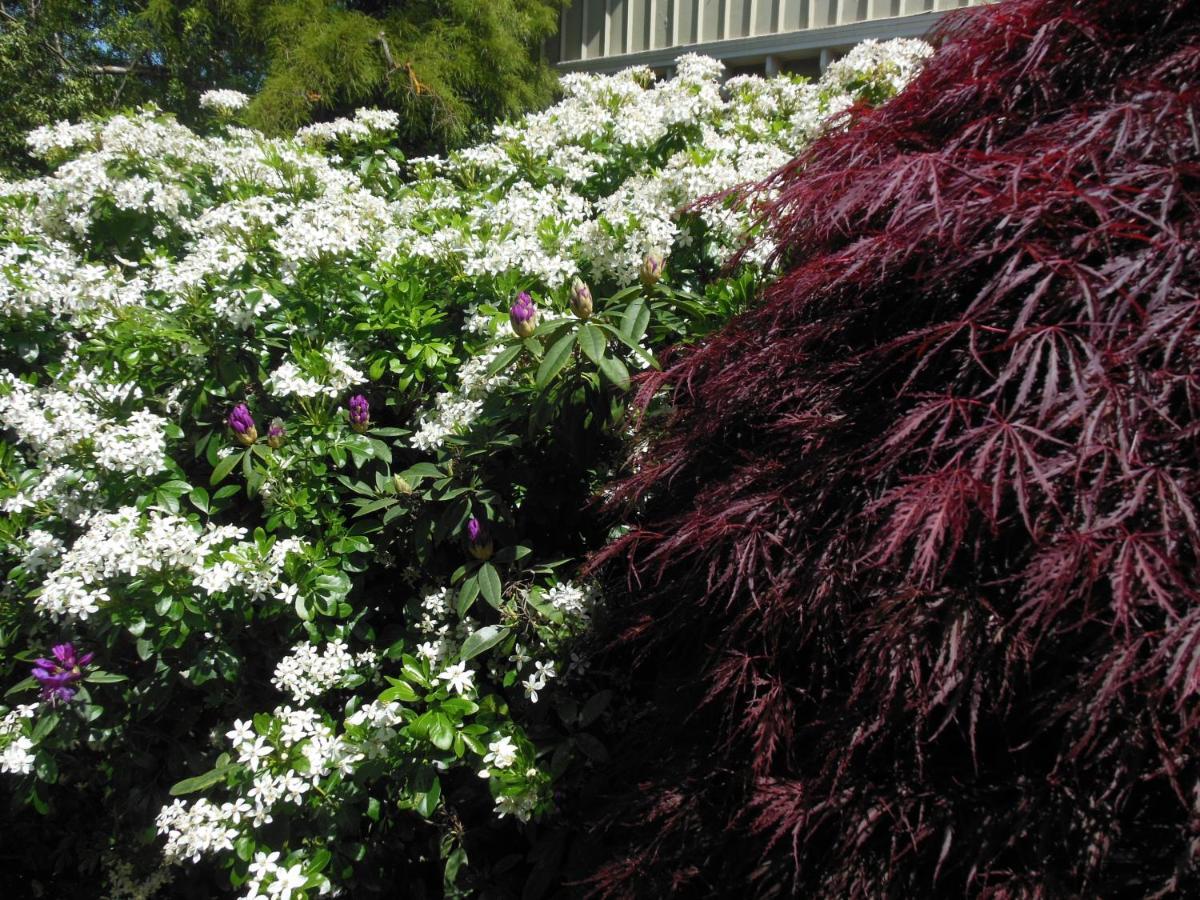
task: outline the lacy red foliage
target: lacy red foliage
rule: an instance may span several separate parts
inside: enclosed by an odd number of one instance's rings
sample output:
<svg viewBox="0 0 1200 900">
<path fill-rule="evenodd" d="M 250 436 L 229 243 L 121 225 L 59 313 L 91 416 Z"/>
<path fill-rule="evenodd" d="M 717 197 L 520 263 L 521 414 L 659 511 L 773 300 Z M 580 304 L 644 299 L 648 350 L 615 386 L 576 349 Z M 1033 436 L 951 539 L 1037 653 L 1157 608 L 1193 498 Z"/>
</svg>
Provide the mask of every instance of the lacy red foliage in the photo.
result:
<svg viewBox="0 0 1200 900">
<path fill-rule="evenodd" d="M 769 210 L 784 274 L 758 308 L 641 385 L 641 400 L 669 388 L 675 410 L 618 494 L 636 525 L 594 563 L 600 572 L 629 574 L 618 643 L 657 702 L 618 755 L 630 761 L 609 814 L 610 861 L 591 881 L 598 895 L 909 897 L 942 895 L 1004 897 L 1141 896 L 1200 891 L 1200 569 L 1200 300 L 1200 1 L 1007 0 L 950 21 L 939 53 L 903 95 L 826 138 L 768 182 L 780 194 Z"/>
</svg>

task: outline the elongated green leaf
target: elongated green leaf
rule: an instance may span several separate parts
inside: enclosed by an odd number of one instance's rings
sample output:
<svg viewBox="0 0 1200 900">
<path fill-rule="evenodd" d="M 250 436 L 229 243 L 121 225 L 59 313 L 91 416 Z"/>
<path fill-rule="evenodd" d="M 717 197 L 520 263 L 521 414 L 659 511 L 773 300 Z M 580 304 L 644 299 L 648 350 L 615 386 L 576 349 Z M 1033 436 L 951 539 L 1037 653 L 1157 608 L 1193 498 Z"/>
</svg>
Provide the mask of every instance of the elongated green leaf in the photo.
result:
<svg viewBox="0 0 1200 900">
<path fill-rule="evenodd" d="M 570 359 L 571 352 L 575 344 L 577 333 L 572 331 L 558 340 L 547 353 L 539 367 L 536 377 L 536 385 L 539 389 L 544 387 L 557 376 Z"/>
<path fill-rule="evenodd" d="M 242 459 L 245 454 L 244 451 L 237 451 L 218 461 L 214 468 L 210 478 L 210 485 L 216 485 L 226 478 L 229 474 Z"/>
<path fill-rule="evenodd" d="M 499 607 L 501 600 L 502 584 L 498 574 L 491 563 L 484 563 L 480 568 L 477 578 L 480 589 L 488 603 L 495 607 Z"/>
<path fill-rule="evenodd" d="M 242 769 L 241 764 L 233 763 L 215 768 L 201 775 L 179 781 L 169 789 L 169 795 L 174 796 L 180 796 L 202 790 L 215 784 L 225 779 L 226 775 L 232 771 Z"/>
<path fill-rule="evenodd" d="M 603 334 L 600 329 L 592 325 L 585 325 L 578 331 L 578 341 L 582 351 L 598 366 L 604 353 L 606 342 Z"/>
<path fill-rule="evenodd" d="M 621 322 L 621 331 L 632 342 L 636 344 L 646 332 L 651 318 L 651 313 L 643 298 L 639 297 L 632 302 L 626 309 Z"/>
<path fill-rule="evenodd" d="M 505 639 L 510 634 L 510 629 L 497 625 L 490 625 L 482 628 L 470 635 L 463 644 L 460 653 L 460 660 L 466 661 L 492 648 Z"/>
<path fill-rule="evenodd" d="M 628 388 L 629 384 L 629 377 L 628 370 L 622 362 L 614 357 L 609 356 L 605 356 L 601 359 L 600 367 L 604 374 L 613 384 L 622 389 Z"/>
<path fill-rule="evenodd" d="M 521 351 L 523 345 L 515 344 L 502 350 L 489 365 L 486 371 L 486 375 L 490 377 L 499 373 L 508 367 Z"/>
<path fill-rule="evenodd" d="M 473 604 L 480 591 L 480 584 L 477 576 L 473 576 L 465 580 L 459 591 L 456 606 L 457 613 L 460 617 L 464 616 Z"/>
</svg>

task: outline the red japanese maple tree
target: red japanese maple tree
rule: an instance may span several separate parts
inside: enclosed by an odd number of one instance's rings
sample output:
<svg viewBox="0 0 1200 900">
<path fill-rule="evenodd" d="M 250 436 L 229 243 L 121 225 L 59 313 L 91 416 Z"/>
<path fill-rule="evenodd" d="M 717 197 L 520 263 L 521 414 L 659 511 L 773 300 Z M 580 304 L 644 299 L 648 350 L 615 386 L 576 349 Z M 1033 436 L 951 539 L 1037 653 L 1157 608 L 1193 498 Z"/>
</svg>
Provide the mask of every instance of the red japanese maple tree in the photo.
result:
<svg viewBox="0 0 1200 900">
<path fill-rule="evenodd" d="M 957 16 L 943 28 L 941 50 L 904 93 L 880 109 L 851 111 L 847 128 L 830 134 L 767 182 L 778 194 L 767 213 L 782 275 L 758 307 L 642 385 L 642 400 L 668 389 L 674 410 L 617 494 L 634 527 L 595 561 L 596 570 L 628 580 L 629 595 L 616 606 L 618 652 L 628 653 L 647 709 L 627 740 L 607 817 L 610 858 L 591 883 L 599 895 L 873 897 L 1145 896 L 1200 891 L 1200 514 L 1200 1 L 1006 0 Z"/>
</svg>

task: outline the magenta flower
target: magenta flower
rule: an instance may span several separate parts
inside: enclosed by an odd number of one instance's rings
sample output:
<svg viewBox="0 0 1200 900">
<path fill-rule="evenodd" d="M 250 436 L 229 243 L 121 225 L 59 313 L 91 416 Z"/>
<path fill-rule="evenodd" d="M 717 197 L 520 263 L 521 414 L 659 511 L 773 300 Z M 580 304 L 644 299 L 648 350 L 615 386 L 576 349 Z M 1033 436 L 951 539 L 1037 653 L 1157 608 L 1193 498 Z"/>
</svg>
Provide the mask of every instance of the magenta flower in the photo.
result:
<svg viewBox="0 0 1200 900">
<path fill-rule="evenodd" d="M 352 397 L 348 402 L 350 423 L 353 430 L 358 433 L 363 433 L 368 429 L 370 420 L 370 412 L 369 403 L 365 396 L 360 394 Z"/>
<path fill-rule="evenodd" d="M 88 653 L 78 656 L 71 642 L 52 646 L 53 659 L 41 658 L 36 659 L 31 675 L 41 686 L 43 700 L 54 702 L 69 702 L 77 692 L 73 685 L 83 678 L 83 669 L 94 657 L 94 653 Z"/>
<path fill-rule="evenodd" d="M 493 543 L 486 527 L 479 518 L 472 516 L 466 524 L 466 534 L 468 541 L 468 550 L 475 559 L 486 560 L 490 558 L 493 552 Z"/>
<path fill-rule="evenodd" d="M 538 311 L 530 295 L 526 292 L 520 292 L 510 309 L 510 320 L 514 333 L 521 338 L 526 338 L 532 335 L 537 326 Z"/>
<path fill-rule="evenodd" d="M 240 443 L 246 446 L 251 446 L 256 442 L 258 436 L 253 418 L 246 404 L 238 403 L 229 414 L 227 420 L 228 424 Z"/>
</svg>

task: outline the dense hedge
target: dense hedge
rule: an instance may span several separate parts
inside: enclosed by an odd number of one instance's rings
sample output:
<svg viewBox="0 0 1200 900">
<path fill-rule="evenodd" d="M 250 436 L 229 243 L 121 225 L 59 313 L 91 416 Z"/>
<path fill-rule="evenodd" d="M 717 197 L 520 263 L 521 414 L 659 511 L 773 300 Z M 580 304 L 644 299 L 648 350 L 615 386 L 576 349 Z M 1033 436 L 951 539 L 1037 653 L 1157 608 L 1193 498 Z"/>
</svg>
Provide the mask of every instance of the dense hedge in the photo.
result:
<svg viewBox="0 0 1200 900">
<path fill-rule="evenodd" d="M 644 402 L 668 389 L 675 409 L 666 423 L 648 422 L 651 443 L 618 493 L 639 524 L 595 562 L 630 587 L 612 658 L 635 662 L 635 698 L 652 701 L 617 758 L 630 761 L 605 820 L 611 857 L 592 882 L 602 896 L 684 894 L 831 897 L 997 896 L 1161 896 L 1196 892 L 1200 645 L 1198 476 L 1200 421 L 1199 187 L 1200 4 L 1190 1 L 1010 0 L 952 19 L 940 52 L 901 96 L 823 139 L 766 184 L 779 195 L 769 212 L 783 275 L 763 304 L 641 386 Z"/>
</svg>

